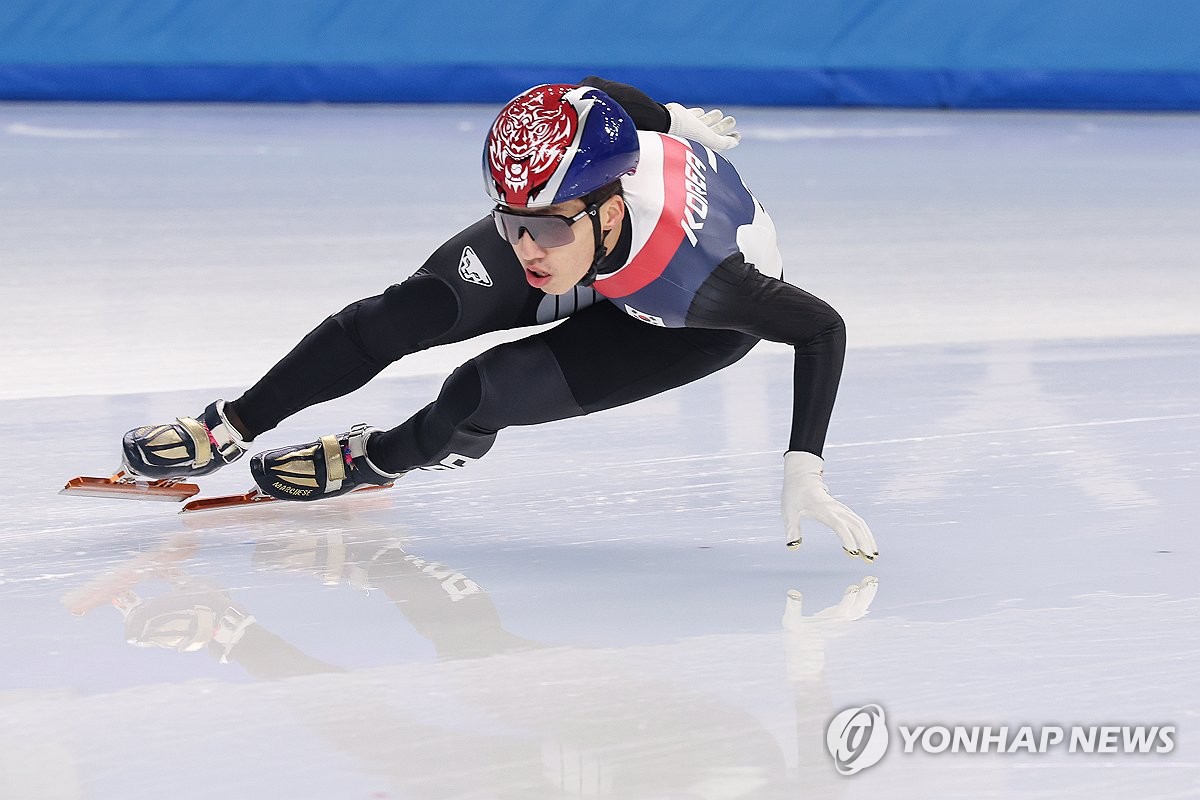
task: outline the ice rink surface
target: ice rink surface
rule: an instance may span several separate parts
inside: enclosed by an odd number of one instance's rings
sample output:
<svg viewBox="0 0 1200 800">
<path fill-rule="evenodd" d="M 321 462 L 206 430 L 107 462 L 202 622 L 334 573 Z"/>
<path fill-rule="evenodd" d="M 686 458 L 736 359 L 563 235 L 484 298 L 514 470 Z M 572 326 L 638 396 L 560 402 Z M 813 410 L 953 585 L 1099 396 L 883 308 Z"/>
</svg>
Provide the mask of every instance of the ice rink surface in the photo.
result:
<svg viewBox="0 0 1200 800">
<path fill-rule="evenodd" d="M 477 164 L 490 109 L 479 107 L 240 107 L 0 105 L 0 375 L 0 618 L 0 798 L 599 798 L 693 800 L 736 798 L 1187 798 L 1200 796 L 1200 611 L 1197 476 L 1200 448 L 1200 116 L 1155 115 L 738 110 L 744 141 L 730 156 L 777 221 L 788 277 L 831 302 L 846 317 L 852 343 L 826 455 L 830 488 L 871 523 L 882 553 L 874 566 L 846 558 L 830 532 L 811 523 L 800 551 L 786 551 L 777 500 L 790 411 L 790 355 L 767 345 L 714 377 L 642 403 L 575 421 L 505 431 L 490 456 L 462 472 L 413 472 L 391 491 L 315 504 L 178 516 L 172 505 L 58 496 L 66 477 L 112 470 L 125 429 L 197 412 L 215 396 L 234 397 L 327 314 L 409 275 L 440 242 L 487 211 Z M 906 754 L 897 735 L 881 764 L 841 777 L 825 747 L 826 725 L 838 711 L 877 702 L 893 726 L 1175 726 L 1174 750 L 1147 754 Z M 427 403 L 450 369 L 494 339 L 407 358 L 359 393 L 306 411 L 256 441 L 256 449 L 304 441 L 360 421 L 388 427 Z M 244 461 L 202 483 L 207 493 L 248 487 Z"/>
</svg>

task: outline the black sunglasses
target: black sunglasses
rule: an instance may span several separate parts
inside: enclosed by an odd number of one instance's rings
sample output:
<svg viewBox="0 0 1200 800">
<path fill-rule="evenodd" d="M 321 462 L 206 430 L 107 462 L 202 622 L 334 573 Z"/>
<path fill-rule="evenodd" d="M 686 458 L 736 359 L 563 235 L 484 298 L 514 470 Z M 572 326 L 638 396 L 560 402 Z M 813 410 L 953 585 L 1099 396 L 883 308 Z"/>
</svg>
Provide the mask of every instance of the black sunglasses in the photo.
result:
<svg viewBox="0 0 1200 800">
<path fill-rule="evenodd" d="M 574 241 L 575 237 L 572 227 L 575 222 L 587 215 L 596 213 L 598 205 L 591 205 L 573 216 L 521 214 L 499 205 L 492 210 L 492 216 L 500 236 L 506 241 L 515 244 L 523 233 L 527 233 L 542 248 L 552 248 L 567 245 Z"/>
</svg>

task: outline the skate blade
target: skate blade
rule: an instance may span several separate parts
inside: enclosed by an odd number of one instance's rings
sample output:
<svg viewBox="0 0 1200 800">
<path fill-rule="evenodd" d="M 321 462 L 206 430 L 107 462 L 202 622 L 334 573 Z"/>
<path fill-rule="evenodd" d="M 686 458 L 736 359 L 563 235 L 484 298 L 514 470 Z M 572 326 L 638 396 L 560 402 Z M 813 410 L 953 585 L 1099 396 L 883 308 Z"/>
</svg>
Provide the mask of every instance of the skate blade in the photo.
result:
<svg viewBox="0 0 1200 800">
<path fill-rule="evenodd" d="M 121 471 L 109 478 L 79 476 L 69 479 L 59 494 L 116 499 L 129 499 L 174 502 L 181 502 L 199 493 L 200 489 L 198 485 L 177 480 L 164 480 L 150 481 L 133 479 Z"/>
<path fill-rule="evenodd" d="M 179 513 L 187 514 L 268 503 L 278 502 L 278 499 L 266 494 L 256 487 L 240 494 L 217 496 L 196 499 L 184 504 Z M 389 483 L 384 485 L 367 485 L 354 490 L 342 496 L 347 496 L 365 492 L 376 491 L 393 487 L 395 483 Z"/>
<path fill-rule="evenodd" d="M 242 494 L 226 495 L 201 498 L 185 503 L 179 513 L 184 514 L 216 510 L 247 505 L 277 502 L 276 498 L 266 495 L 256 488 Z"/>
</svg>

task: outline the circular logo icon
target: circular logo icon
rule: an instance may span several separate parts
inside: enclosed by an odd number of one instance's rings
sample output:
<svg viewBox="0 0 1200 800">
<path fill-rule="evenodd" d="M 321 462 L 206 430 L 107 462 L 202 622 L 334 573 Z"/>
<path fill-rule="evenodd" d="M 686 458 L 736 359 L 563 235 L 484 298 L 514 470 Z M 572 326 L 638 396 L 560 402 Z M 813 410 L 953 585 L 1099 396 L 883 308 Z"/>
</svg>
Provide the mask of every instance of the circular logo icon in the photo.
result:
<svg viewBox="0 0 1200 800">
<path fill-rule="evenodd" d="M 886 726 L 884 710 L 878 705 L 873 704 L 843 710 L 831 720 L 826 733 L 827 748 L 832 756 L 837 770 L 840 774 L 849 776 L 878 763 L 886 752 L 889 736 Z"/>
</svg>

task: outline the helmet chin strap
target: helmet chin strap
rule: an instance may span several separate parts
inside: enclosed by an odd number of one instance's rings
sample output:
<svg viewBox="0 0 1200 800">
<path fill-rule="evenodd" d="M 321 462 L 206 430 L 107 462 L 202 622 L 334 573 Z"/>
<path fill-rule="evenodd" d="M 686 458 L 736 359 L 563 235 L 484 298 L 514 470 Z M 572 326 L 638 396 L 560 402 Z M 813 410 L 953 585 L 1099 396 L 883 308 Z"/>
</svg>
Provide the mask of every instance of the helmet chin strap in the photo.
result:
<svg viewBox="0 0 1200 800">
<path fill-rule="evenodd" d="M 600 204 L 592 204 L 586 209 L 592 222 L 595 248 L 592 262 L 588 270 L 578 283 L 579 286 L 591 287 L 597 277 L 600 263 L 608 253 L 604 243 L 604 238 L 607 231 L 602 231 L 598 212 Z"/>
</svg>

